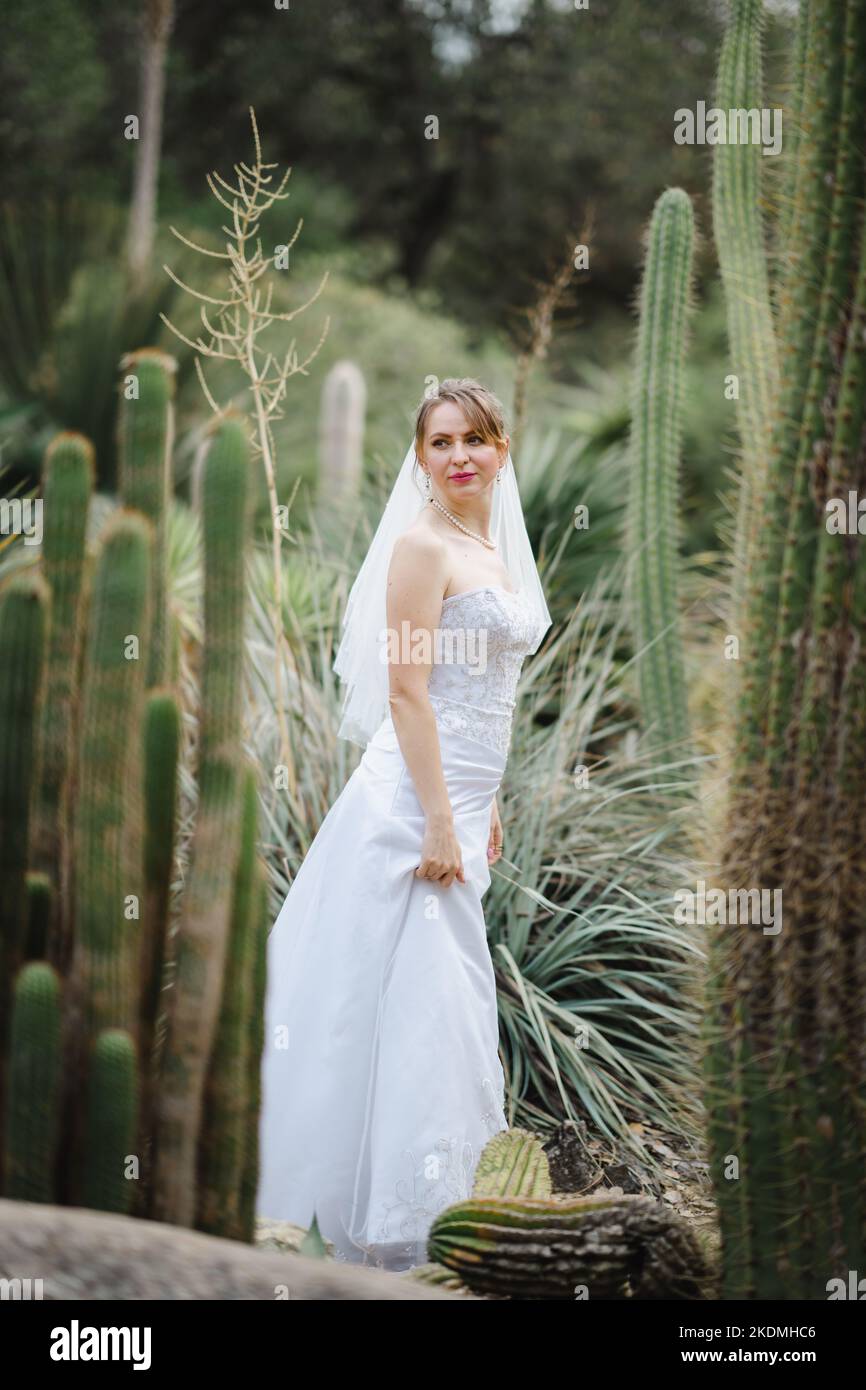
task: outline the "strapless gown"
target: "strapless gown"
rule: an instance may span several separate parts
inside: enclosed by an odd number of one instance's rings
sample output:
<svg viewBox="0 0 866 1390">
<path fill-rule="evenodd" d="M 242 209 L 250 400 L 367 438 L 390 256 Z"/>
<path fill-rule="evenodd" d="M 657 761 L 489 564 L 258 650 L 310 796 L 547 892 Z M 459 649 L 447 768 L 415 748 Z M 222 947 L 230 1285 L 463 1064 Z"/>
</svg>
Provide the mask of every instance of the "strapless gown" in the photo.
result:
<svg viewBox="0 0 866 1390">
<path fill-rule="evenodd" d="M 533 619 L 521 594 L 486 585 L 444 599 L 428 691 L 436 719 L 444 771 L 467 882 L 446 887 L 416 877 L 425 820 L 390 717 L 385 718 L 328 814 L 301 865 L 269 937 L 260 1124 L 258 1215 L 309 1227 L 314 1216 L 340 1260 L 404 1270 L 426 1261 L 426 1235 L 437 1212 L 470 1194 L 477 1160 L 488 1139 L 505 1127 L 504 1077 L 499 1055 L 496 986 L 481 906 L 490 878 L 487 857 L 491 807 L 506 765 L 518 675 L 534 640 Z"/>
</svg>

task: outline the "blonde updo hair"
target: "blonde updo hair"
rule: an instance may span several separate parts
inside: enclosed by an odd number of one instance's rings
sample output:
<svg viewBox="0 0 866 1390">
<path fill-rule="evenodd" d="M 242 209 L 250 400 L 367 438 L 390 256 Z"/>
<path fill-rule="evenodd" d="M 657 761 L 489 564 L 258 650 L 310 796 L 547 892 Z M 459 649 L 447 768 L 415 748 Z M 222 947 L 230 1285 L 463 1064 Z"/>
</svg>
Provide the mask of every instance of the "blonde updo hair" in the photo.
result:
<svg viewBox="0 0 866 1390">
<path fill-rule="evenodd" d="M 439 402 L 448 401 L 458 406 L 485 443 L 491 443 L 502 449 L 505 445 L 505 427 L 503 406 L 499 399 L 487 388 L 472 378 L 447 378 L 440 382 L 436 391 L 424 397 L 416 412 L 415 439 L 416 462 L 413 466 L 413 479 L 417 484 L 418 457 L 423 449 L 429 414 Z"/>
</svg>

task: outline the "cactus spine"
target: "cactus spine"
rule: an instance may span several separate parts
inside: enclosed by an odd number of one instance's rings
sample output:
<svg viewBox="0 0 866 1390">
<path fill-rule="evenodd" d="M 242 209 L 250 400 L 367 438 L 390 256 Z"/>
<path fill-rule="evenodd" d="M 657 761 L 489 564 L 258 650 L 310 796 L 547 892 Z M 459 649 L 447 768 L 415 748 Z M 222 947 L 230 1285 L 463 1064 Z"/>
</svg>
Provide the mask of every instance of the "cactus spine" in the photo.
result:
<svg viewBox="0 0 866 1390">
<path fill-rule="evenodd" d="M 627 527 L 628 549 L 634 560 L 629 583 L 629 602 L 638 660 L 641 707 L 649 735 L 658 748 L 687 738 L 689 727 L 677 598 L 678 515 L 677 502 L 680 452 L 682 377 L 690 301 L 694 227 L 690 199 L 681 189 L 669 189 L 657 200 L 648 233 L 632 394 L 631 456 Z"/>
</svg>

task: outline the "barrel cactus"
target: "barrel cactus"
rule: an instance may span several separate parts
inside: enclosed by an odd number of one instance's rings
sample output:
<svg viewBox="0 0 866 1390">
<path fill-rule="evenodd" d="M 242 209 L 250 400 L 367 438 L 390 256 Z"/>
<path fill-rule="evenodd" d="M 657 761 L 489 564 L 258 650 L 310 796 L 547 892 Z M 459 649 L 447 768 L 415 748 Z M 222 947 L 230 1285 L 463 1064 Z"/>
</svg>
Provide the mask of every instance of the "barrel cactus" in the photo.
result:
<svg viewBox="0 0 866 1390">
<path fill-rule="evenodd" d="M 687 1223 L 661 1205 L 640 1197 L 609 1197 L 602 1195 L 565 1200 L 517 1197 L 471 1198 L 448 1208 L 433 1221 L 428 1240 L 428 1255 L 458 1275 L 474 1293 L 528 1299 L 700 1299 L 712 1296 L 712 1276 L 699 1243 Z"/>
</svg>

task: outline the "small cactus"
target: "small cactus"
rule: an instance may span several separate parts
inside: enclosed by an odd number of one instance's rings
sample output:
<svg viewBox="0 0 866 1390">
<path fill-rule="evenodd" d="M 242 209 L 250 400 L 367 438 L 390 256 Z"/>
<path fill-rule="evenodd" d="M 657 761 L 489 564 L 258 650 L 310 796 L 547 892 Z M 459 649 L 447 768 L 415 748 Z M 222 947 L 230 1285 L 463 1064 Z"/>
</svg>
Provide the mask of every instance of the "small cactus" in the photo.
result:
<svg viewBox="0 0 866 1390">
<path fill-rule="evenodd" d="M 90 1059 L 87 1080 L 85 1134 L 83 1149 L 83 1204 L 99 1210 L 127 1213 L 132 1202 L 133 1180 L 127 1173 L 129 1161 L 142 1158 L 135 1153 L 138 1111 L 138 1068 L 134 1041 L 128 1032 L 118 1029 L 107 1029 L 96 1038 Z"/>
<path fill-rule="evenodd" d="M 25 965 L 16 980 L 9 1050 L 9 1080 L 6 1131 L 6 1196 L 15 1199 L 48 1203 L 55 1200 L 54 1171 L 57 1154 L 60 1114 L 61 1047 L 60 982 L 56 971 L 44 961 Z"/>
</svg>

